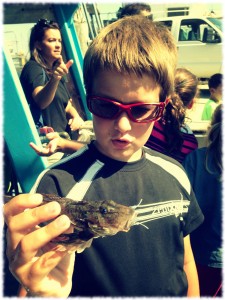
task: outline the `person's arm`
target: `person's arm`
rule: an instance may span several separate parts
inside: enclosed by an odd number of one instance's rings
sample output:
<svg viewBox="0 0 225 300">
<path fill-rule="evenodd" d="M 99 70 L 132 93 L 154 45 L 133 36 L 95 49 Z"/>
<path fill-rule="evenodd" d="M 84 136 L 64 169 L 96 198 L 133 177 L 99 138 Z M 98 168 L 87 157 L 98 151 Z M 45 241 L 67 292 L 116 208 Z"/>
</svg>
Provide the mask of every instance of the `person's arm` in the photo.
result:
<svg viewBox="0 0 225 300">
<path fill-rule="evenodd" d="M 81 142 L 72 140 L 68 140 L 60 137 L 58 133 L 56 132 L 52 132 L 54 133 L 47 133 L 46 136 L 50 141 L 47 145 L 46 147 L 38 146 L 32 142 L 30 143 L 30 147 L 40 156 L 49 156 L 55 153 L 56 152 L 61 152 L 71 154 L 83 147 L 85 144 Z"/>
<path fill-rule="evenodd" d="M 72 99 L 69 99 L 68 103 L 65 109 L 66 114 L 69 116 L 69 120 L 68 123 L 70 126 L 71 131 L 75 131 L 79 129 L 80 129 L 81 125 L 84 124 L 84 121 L 80 116 L 75 108 L 72 103 Z"/>
<path fill-rule="evenodd" d="M 54 67 L 52 71 L 52 75 L 49 81 L 43 86 L 39 86 L 35 88 L 32 94 L 32 96 L 34 100 L 39 107 L 40 109 L 44 109 L 48 107 L 54 99 L 56 91 L 58 87 L 59 82 L 64 75 L 68 74 L 68 70 L 73 63 L 73 60 L 69 60 L 66 65 L 63 61 L 61 56 L 60 57 Z"/>
<path fill-rule="evenodd" d="M 186 274 L 188 283 L 188 291 L 187 296 L 190 297 L 200 297 L 199 283 L 197 271 L 195 262 L 191 246 L 190 240 L 190 236 L 189 235 L 184 238 L 184 270 Z"/>
<path fill-rule="evenodd" d="M 22 194 L 15 197 L 6 204 L 3 209 L 5 221 L 7 225 L 7 248 L 6 252 L 8 257 L 10 270 L 15 277 L 25 289 L 27 292 L 27 296 L 54 297 L 68 297 L 72 286 L 72 276 L 74 268 L 75 253 L 67 250 L 66 247 L 49 243 L 52 239 L 65 232 L 70 228 L 70 221 L 68 217 L 64 215 L 59 216 L 60 212 L 60 205 L 56 202 L 51 202 L 42 206 L 37 206 L 42 203 L 42 196 L 39 194 Z M 49 221 L 53 219 L 50 223 L 43 227 L 37 227 L 40 223 Z"/>
</svg>

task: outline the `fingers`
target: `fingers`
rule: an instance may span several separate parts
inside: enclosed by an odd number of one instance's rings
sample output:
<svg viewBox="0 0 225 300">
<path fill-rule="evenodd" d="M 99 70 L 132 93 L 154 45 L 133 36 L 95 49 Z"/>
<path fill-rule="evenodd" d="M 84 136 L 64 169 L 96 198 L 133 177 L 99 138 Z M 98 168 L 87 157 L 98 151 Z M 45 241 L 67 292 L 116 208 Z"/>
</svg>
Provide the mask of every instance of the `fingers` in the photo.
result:
<svg viewBox="0 0 225 300">
<path fill-rule="evenodd" d="M 30 275 L 34 278 L 35 278 L 35 281 L 40 281 L 49 274 L 51 270 L 52 270 L 59 264 L 62 259 L 67 253 L 66 251 L 50 251 L 41 256 L 33 265 L 30 271 Z"/>
<path fill-rule="evenodd" d="M 17 269 L 15 273 L 17 278 L 21 278 L 23 284 L 29 291 L 29 296 L 50 297 L 60 297 L 64 298 L 67 297 L 71 289 L 71 280 L 74 268 L 75 254 L 68 254 L 67 252 L 55 251 L 50 251 L 44 254 L 32 263 L 32 265 L 25 265 Z M 58 268 L 61 263 L 62 267 Z"/>
<path fill-rule="evenodd" d="M 59 138 L 60 137 L 58 132 L 50 132 L 52 133 L 47 133 L 46 136 L 49 140 L 51 140 L 55 138 Z"/>
<path fill-rule="evenodd" d="M 63 294 L 68 294 L 71 284 L 71 279 L 73 267 L 74 256 L 68 254 L 66 247 L 62 247 L 49 242 L 62 233 L 67 232 L 71 225 L 69 218 L 65 215 L 60 215 L 61 209 L 59 203 L 53 201 L 43 205 L 43 199 L 41 194 L 22 194 L 13 198 L 4 205 L 4 216 L 8 226 L 7 231 L 7 254 L 9 261 L 10 270 L 19 281 L 29 290 L 46 295 L 49 293 L 55 293 L 55 288 L 66 282 L 65 278 L 68 278 Z M 36 226 L 44 222 L 49 222 L 43 227 Z M 60 272 L 56 267 L 60 264 Z M 64 264 L 60 263 L 64 261 Z"/>
<path fill-rule="evenodd" d="M 20 208 L 19 200 L 16 203 L 14 199 L 5 205 L 6 206 L 4 211 L 5 215 L 5 220 L 8 226 L 7 231 L 7 238 L 8 252 L 7 252 L 9 259 L 13 254 L 13 252 L 21 241 L 25 238 L 26 241 L 26 236 L 34 232 L 38 231 L 36 226 L 41 223 L 49 221 L 55 218 L 60 214 L 61 210 L 59 203 L 55 202 L 51 202 L 41 206 L 35 207 L 32 201 L 32 205 L 26 204 L 25 208 L 23 204 Z M 35 239 L 28 242 L 28 246 L 35 241 Z M 15 203 L 9 203 L 14 202 Z"/>
<path fill-rule="evenodd" d="M 71 60 L 73 59 L 69 60 L 66 64 L 67 69 L 69 69 L 73 63 L 73 60 Z"/>
<path fill-rule="evenodd" d="M 60 150 L 60 138 L 54 138 L 54 139 L 50 141 L 48 145 L 49 153 L 51 154 L 55 153 L 59 148 Z"/>
<path fill-rule="evenodd" d="M 40 156 L 49 156 L 55 152 L 51 152 L 48 146 L 48 144 L 45 148 L 38 146 L 35 144 L 31 142 L 30 144 L 29 144 L 32 149 Z"/>
<path fill-rule="evenodd" d="M 39 224 L 43 222 L 48 221 L 56 217 L 60 214 L 61 210 L 61 208 L 58 202 L 53 201 L 46 204 L 34 208 L 26 209 L 22 212 L 15 215 L 12 219 L 13 220 L 7 219 L 9 220 L 9 224 L 8 225 L 11 231 L 18 232 L 22 234 L 25 233 L 30 232 L 32 228 Z"/>
<path fill-rule="evenodd" d="M 78 115 L 76 117 L 69 119 L 68 123 L 70 127 L 71 130 L 74 131 L 78 130 L 84 122 L 82 118 Z"/>
<path fill-rule="evenodd" d="M 65 64 L 63 61 L 62 57 L 61 57 L 54 62 L 53 67 L 53 74 L 57 76 L 61 76 L 61 77 L 66 74 L 68 74 L 68 70 L 71 66 L 73 64 L 73 60 L 72 59 L 70 60 Z"/>
<path fill-rule="evenodd" d="M 67 230 L 70 226 L 70 222 L 69 218 L 65 215 L 62 215 L 50 223 L 45 226 L 38 229 L 30 233 L 25 235 L 21 240 L 20 243 L 20 247 L 18 247 L 18 251 L 17 255 L 19 264 L 22 265 L 26 263 L 32 259 L 36 254 L 38 250 L 45 246 L 48 243 L 59 235 Z"/>
<path fill-rule="evenodd" d="M 45 150 L 47 149 L 39 146 L 38 146 L 32 142 L 29 144 L 32 149 L 40 156 L 43 156 L 48 155 L 48 151 Z"/>
<path fill-rule="evenodd" d="M 50 141 L 47 145 L 46 147 L 37 146 L 37 145 L 32 142 L 29 144 L 32 149 L 40 156 L 49 156 L 55 153 L 58 149 L 60 145 L 60 137 L 58 132 L 52 132 L 46 134 L 46 138 Z"/>
<path fill-rule="evenodd" d="M 28 144 L 30 145 L 30 147 L 37 153 L 41 152 L 40 151 L 40 147 L 35 144 L 32 142 Z"/>
<path fill-rule="evenodd" d="M 13 198 L 7 203 L 5 204 L 3 208 L 3 213 L 5 218 L 6 224 L 10 217 L 11 217 L 22 212 L 26 209 L 29 208 L 33 208 L 41 204 L 43 200 L 43 198 L 41 194 L 21 194 Z"/>
</svg>

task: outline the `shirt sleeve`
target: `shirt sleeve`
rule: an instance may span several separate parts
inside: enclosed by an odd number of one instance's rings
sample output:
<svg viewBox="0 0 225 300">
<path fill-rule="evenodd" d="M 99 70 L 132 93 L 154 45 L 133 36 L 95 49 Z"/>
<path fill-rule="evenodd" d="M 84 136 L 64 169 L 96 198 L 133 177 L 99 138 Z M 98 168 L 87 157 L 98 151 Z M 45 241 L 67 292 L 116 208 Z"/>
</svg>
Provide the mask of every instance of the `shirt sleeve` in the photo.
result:
<svg viewBox="0 0 225 300">
<path fill-rule="evenodd" d="M 20 78 L 21 84 L 25 93 L 28 98 L 30 98 L 32 94 L 34 89 L 39 86 L 43 86 L 45 83 L 45 74 L 43 68 L 38 64 L 34 61 L 29 61 L 24 67 L 21 74 Z"/>
</svg>

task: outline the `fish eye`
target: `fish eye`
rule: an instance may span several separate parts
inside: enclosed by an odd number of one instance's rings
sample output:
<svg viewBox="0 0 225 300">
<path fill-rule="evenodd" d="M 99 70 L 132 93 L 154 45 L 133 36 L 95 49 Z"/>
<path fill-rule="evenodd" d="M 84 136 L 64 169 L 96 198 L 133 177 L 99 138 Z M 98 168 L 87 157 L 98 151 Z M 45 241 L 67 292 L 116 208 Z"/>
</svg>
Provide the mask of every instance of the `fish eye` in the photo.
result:
<svg viewBox="0 0 225 300">
<path fill-rule="evenodd" d="M 108 212 L 107 208 L 103 207 L 100 207 L 99 210 L 101 214 L 107 214 Z"/>
</svg>

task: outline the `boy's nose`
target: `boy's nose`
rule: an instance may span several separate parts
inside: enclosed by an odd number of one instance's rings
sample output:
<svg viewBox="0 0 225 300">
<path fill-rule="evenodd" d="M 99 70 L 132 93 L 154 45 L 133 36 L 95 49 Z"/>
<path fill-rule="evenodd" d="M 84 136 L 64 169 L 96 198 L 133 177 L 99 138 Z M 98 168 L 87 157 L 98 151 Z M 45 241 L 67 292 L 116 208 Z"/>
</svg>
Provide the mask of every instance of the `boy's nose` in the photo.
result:
<svg viewBox="0 0 225 300">
<path fill-rule="evenodd" d="M 123 132 L 125 132 L 131 130 L 132 126 L 131 125 L 131 121 L 128 116 L 126 112 L 122 112 L 115 120 L 114 123 L 115 121 L 115 127 L 118 131 Z"/>
</svg>

